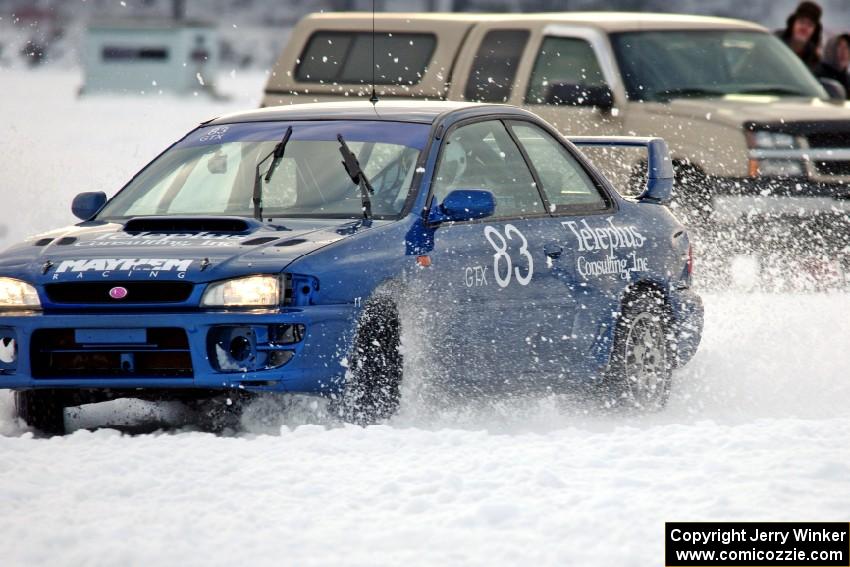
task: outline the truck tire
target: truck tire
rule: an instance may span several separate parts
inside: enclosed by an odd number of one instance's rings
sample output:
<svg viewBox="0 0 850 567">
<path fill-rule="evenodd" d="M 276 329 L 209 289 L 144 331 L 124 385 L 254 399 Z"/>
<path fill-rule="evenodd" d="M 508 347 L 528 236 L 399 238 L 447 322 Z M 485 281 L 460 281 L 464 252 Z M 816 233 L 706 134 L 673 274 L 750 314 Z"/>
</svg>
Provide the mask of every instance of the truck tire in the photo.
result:
<svg viewBox="0 0 850 567">
<path fill-rule="evenodd" d="M 400 351 L 401 329 L 398 311 L 394 301 L 388 297 L 380 296 L 369 300 L 365 305 L 358 322 L 345 383 L 344 404 L 345 417 L 350 422 L 366 425 L 390 418 L 398 410 L 403 370 L 403 359 Z"/>
<path fill-rule="evenodd" d="M 669 339 L 670 319 L 669 311 L 662 295 L 658 291 L 647 290 L 628 297 L 623 304 L 621 314 L 616 325 L 610 363 L 603 381 L 605 402 L 609 406 L 650 412 L 659 411 L 665 406 L 669 396 L 673 367 Z"/>
<path fill-rule="evenodd" d="M 65 434 L 64 411 L 64 403 L 63 398 L 57 390 L 23 390 L 14 392 L 16 416 L 23 420 L 28 425 L 44 434 L 49 436 Z"/>
</svg>

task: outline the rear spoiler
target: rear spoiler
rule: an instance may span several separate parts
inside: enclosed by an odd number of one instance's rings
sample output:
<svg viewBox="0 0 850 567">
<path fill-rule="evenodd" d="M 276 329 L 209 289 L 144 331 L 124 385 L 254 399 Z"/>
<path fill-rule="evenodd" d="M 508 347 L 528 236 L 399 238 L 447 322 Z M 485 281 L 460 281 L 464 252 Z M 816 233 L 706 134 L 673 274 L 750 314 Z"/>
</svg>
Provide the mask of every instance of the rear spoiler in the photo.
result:
<svg viewBox="0 0 850 567">
<path fill-rule="evenodd" d="M 583 136 L 566 137 L 573 144 L 580 147 L 643 147 L 647 149 L 647 179 L 646 188 L 639 200 L 665 205 L 671 202 L 674 182 L 674 173 L 667 143 L 662 138 L 654 137 Z"/>
</svg>

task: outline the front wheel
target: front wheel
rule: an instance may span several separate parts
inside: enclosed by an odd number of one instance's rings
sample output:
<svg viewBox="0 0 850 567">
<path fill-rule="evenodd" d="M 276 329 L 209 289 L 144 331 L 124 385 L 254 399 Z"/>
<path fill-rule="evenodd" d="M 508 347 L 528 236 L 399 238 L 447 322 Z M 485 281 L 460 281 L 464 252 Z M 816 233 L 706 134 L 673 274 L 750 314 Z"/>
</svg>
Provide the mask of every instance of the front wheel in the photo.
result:
<svg viewBox="0 0 850 567">
<path fill-rule="evenodd" d="M 672 377 L 672 367 L 668 334 L 670 315 L 664 299 L 658 292 L 644 292 L 625 301 L 616 328 L 611 358 L 605 381 L 606 387 L 606 401 L 611 405 L 652 412 L 662 409 L 668 400 Z"/>
<path fill-rule="evenodd" d="M 55 390 L 24 390 L 15 392 L 14 396 L 16 416 L 22 420 L 28 425 L 46 435 L 64 435 L 66 431 L 64 420 L 64 411 L 65 407 L 62 396 Z"/>
<path fill-rule="evenodd" d="M 400 389 L 403 371 L 403 359 L 400 351 L 401 329 L 397 307 L 389 297 L 377 297 L 368 301 L 365 305 L 358 323 L 346 379 L 344 399 L 345 417 L 350 421 L 364 425 L 387 419 L 396 413 L 400 400 Z"/>
</svg>

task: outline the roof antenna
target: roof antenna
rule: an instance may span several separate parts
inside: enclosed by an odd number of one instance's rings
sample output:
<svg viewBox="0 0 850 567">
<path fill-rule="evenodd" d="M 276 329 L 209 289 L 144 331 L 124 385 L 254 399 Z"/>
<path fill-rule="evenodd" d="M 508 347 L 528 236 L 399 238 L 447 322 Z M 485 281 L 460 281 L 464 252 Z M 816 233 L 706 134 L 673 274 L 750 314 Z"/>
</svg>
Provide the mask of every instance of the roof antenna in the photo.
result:
<svg viewBox="0 0 850 567">
<path fill-rule="evenodd" d="M 376 64 L 375 53 L 375 0 L 371 0 L 372 16 L 372 32 L 371 36 L 372 64 L 372 68 L 371 95 L 369 100 L 374 106 L 379 101 L 375 86 L 375 68 Z"/>
</svg>

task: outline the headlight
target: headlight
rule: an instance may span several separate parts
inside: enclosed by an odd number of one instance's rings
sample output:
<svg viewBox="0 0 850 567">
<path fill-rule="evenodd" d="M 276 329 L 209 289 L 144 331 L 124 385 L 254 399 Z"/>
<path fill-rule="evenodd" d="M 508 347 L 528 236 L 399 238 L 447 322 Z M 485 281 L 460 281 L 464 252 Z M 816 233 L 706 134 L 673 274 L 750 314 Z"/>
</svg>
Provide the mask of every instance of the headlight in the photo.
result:
<svg viewBox="0 0 850 567">
<path fill-rule="evenodd" d="M 757 166 L 757 171 L 758 175 L 772 177 L 798 177 L 804 175 L 805 172 L 803 163 L 798 160 L 774 159 L 763 159 L 758 161 Z"/>
<path fill-rule="evenodd" d="M 751 136 L 751 147 L 762 149 L 793 149 L 797 147 L 796 139 L 793 135 L 785 133 L 765 131 L 754 131 Z"/>
<path fill-rule="evenodd" d="M 802 152 L 799 148 L 796 137 L 790 134 L 763 130 L 756 130 L 748 133 L 747 140 L 750 149 L 749 153 L 748 172 L 751 177 L 801 177 L 807 174 Z"/>
<path fill-rule="evenodd" d="M 20 280 L 4 277 L 0 277 L 0 309 L 37 309 L 41 307 L 37 292 L 34 286 Z"/>
<path fill-rule="evenodd" d="M 272 307 L 280 304 L 280 280 L 279 276 L 261 275 L 237 278 L 210 284 L 202 297 L 201 306 L 208 307 L 214 306 L 221 307 Z"/>
</svg>

